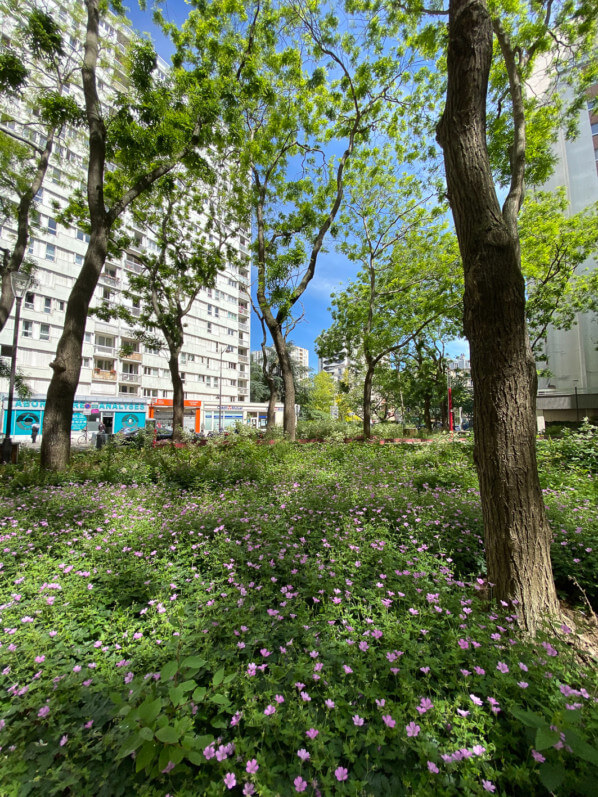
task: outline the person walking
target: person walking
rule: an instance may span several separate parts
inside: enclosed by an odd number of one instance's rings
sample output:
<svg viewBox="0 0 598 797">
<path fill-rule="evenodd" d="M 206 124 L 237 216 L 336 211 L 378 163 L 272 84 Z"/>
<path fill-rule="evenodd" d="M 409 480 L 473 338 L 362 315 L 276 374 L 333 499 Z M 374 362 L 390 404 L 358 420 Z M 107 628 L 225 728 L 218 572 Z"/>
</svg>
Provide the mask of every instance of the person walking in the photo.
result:
<svg viewBox="0 0 598 797">
<path fill-rule="evenodd" d="M 31 437 L 32 443 L 35 443 L 39 432 L 40 428 L 39 424 L 35 421 L 34 421 L 31 426 Z"/>
<path fill-rule="evenodd" d="M 98 427 L 96 443 L 96 447 L 98 450 L 102 448 L 106 441 L 106 428 L 104 423 L 101 420 Z"/>
</svg>

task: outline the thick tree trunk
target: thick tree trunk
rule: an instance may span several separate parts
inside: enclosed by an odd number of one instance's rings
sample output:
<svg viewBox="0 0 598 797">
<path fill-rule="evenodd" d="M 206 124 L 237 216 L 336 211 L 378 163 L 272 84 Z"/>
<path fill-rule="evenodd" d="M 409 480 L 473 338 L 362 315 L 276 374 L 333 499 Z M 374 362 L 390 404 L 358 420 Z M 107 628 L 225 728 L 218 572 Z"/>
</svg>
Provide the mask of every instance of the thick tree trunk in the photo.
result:
<svg viewBox="0 0 598 797">
<path fill-rule="evenodd" d="M 521 626 L 533 633 L 544 619 L 559 612 L 550 561 L 551 534 L 545 513 L 537 471 L 535 444 L 535 412 L 536 374 L 525 325 L 525 299 L 517 232 L 505 221 L 496 196 L 486 148 L 485 114 L 488 77 L 492 53 L 492 25 L 484 0 L 450 0 L 447 107 L 438 128 L 438 140 L 443 146 L 448 189 L 465 272 L 464 329 L 470 343 L 474 402 L 475 460 L 479 478 L 484 525 L 488 577 L 496 598 L 514 604 Z"/>
<path fill-rule="evenodd" d="M 74 285 L 67 304 L 64 329 L 59 341 L 55 359 L 50 365 L 53 370 L 53 374 L 48 390 L 42 430 L 41 461 L 42 468 L 53 470 L 61 470 L 67 466 L 70 454 L 71 428 L 74 398 L 79 381 L 81 366 L 81 354 L 89 305 L 105 262 L 109 232 L 103 229 L 92 233 L 82 269 Z"/>
<path fill-rule="evenodd" d="M 363 394 L 363 431 L 365 439 L 369 439 L 371 436 L 371 400 L 374 369 L 374 365 L 369 363 L 367 367 L 364 381 Z"/>
<path fill-rule="evenodd" d="M 427 430 L 430 431 L 432 430 L 431 409 L 431 398 L 429 394 L 424 395 L 424 424 Z"/>
<path fill-rule="evenodd" d="M 179 363 L 179 358 L 180 348 L 170 348 L 170 354 L 168 363 L 170 372 L 173 389 L 173 441 L 178 441 L 182 440 L 184 421 L 184 384 L 181 378 Z"/>
<path fill-rule="evenodd" d="M 295 393 L 295 386 L 290 358 L 285 340 L 280 327 L 276 324 L 272 325 L 268 324 L 269 330 L 273 340 L 277 354 L 281 372 L 284 388 L 283 425 L 285 435 L 290 441 L 294 441 L 296 436 Z"/>
<path fill-rule="evenodd" d="M 275 411 L 277 396 L 274 379 L 270 376 L 266 376 L 266 380 L 269 388 L 269 395 L 267 413 L 266 431 L 270 433 L 273 429 L 275 425 Z"/>
</svg>

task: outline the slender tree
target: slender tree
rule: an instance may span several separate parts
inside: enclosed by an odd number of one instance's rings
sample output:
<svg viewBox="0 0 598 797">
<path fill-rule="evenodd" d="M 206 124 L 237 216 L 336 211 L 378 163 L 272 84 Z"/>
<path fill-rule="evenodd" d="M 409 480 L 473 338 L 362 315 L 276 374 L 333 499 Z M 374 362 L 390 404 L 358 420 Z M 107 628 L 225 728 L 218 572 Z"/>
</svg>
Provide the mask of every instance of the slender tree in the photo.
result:
<svg viewBox="0 0 598 797">
<path fill-rule="evenodd" d="M 87 201 L 70 210 L 87 213 L 90 239 L 81 272 L 76 280 L 67 304 L 64 329 L 52 364 L 53 374 L 47 394 L 41 455 L 42 468 L 60 469 L 66 466 L 69 456 L 72 407 L 81 369 L 81 352 L 88 309 L 112 239 L 127 209 L 158 180 L 180 163 L 200 163 L 202 158 L 199 152 L 222 136 L 223 107 L 232 102 L 228 84 L 236 66 L 243 57 L 243 50 L 233 50 L 223 30 L 227 25 L 227 12 L 216 3 L 205 9 L 201 51 L 193 66 L 176 68 L 167 76 L 157 74 L 155 52 L 148 41 L 133 41 L 129 55 L 130 68 L 125 91 L 102 104 L 98 86 L 100 20 L 105 5 L 99 0 L 85 0 L 87 15 L 82 80 L 88 136 Z"/>
<path fill-rule="evenodd" d="M 0 45 L 0 99 L 3 109 L 0 125 L 0 211 L 4 219 L 15 225 L 14 243 L 0 264 L 0 330 L 4 327 L 12 308 L 14 297 L 10 285 L 10 274 L 19 270 L 24 262 L 30 236 L 31 224 L 36 222 L 35 197 L 43 186 L 51 161 L 58 165 L 63 161 L 55 152 L 56 140 L 63 141 L 67 128 L 76 129 L 84 122 L 83 112 L 67 91 L 80 64 L 80 58 L 52 16 L 32 3 L 3 0 L 0 10 L 12 27 L 9 43 Z"/>
</svg>

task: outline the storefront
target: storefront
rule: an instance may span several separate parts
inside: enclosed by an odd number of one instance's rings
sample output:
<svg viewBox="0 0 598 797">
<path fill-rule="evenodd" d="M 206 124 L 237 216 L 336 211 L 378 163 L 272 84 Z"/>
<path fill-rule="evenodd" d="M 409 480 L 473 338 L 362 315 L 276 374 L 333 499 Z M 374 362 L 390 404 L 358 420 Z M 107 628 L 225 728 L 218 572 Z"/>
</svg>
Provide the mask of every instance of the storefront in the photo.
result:
<svg viewBox="0 0 598 797">
<path fill-rule="evenodd" d="M 106 401 L 96 401 L 91 400 L 76 400 L 73 404 L 73 413 L 71 427 L 72 433 L 86 429 L 90 431 L 97 431 L 100 421 L 104 423 L 107 433 L 116 433 L 125 428 L 144 428 L 147 408 L 144 403 L 136 402 Z M 31 428 L 34 423 L 38 424 L 42 435 L 46 400 L 42 399 L 18 400 L 14 401 L 10 427 L 10 433 L 12 437 L 27 437 L 31 435 Z M 3 412 L 2 429 L 5 429 L 5 407 L 3 401 Z"/>
<path fill-rule="evenodd" d="M 172 427 L 173 421 L 173 399 L 156 399 L 149 405 L 148 412 L 148 419 L 154 421 L 156 427 L 165 426 Z M 200 432 L 202 419 L 202 404 L 201 400 L 184 400 L 184 412 L 183 427 L 189 431 Z"/>
</svg>

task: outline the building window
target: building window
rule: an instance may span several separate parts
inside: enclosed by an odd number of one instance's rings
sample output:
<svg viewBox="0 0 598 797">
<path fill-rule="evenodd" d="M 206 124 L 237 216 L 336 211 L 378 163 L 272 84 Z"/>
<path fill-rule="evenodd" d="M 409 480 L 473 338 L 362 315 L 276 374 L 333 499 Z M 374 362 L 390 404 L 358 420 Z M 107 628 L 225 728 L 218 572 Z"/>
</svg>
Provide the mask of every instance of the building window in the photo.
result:
<svg viewBox="0 0 598 797">
<path fill-rule="evenodd" d="M 212 324 L 211 322 L 207 322 L 207 331 L 208 333 L 212 333 Z"/>
<path fill-rule="evenodd" d="M 50 328 L 49 324 L 40 324 L 40 330 L 39 339 L 45 341 L 49 341 L 50 337 Z"/>
<path fill-rule="evenodd" d="M 44 297 L 44 309 L 43 307 L 44 313 L 48 314 L 52 312 L 52 302 L 51 298 L 47 297 Z"/>
<path fill-rule="evenodd" d="M 25 320 L 22 325 L 22 337 L 29 338 L 33 338 L 33 322 Z"/>
<path fill-rule="evenodd" d="M 169 391 L 167 390 L 162 390 L 162 398 L 168 398 L 169 396 Z"/>
<path fill-rule="evenodd" d="M 84 256 L 80 254 L 75 254 L 75 263 L 79 265 L 82 265 L 84 261 Z"/>
<path fill-rule="evenodd" d="M 84 241 L 88 243 L 90 240 L 90 235 L 77 228 L 76 232 L 76 236 L 78 240 L 80 240 Z"/>
<path fill-rule="evenodd" d="M 145 388 L 144 387 L 143 392 L 144 397 L 158 398 L 158 389 L 153 389 Z"/>
<path fill-rule="evenodd" d="M 64 312 L 65 308 L 65 302 L 61 300 L 57 300 L 57 303 L 58 309 L 60 312 Z"/>
<path fill-rule="evenodd" d="M 57 223 L 55 219 L 52 218 L 48 218 L 47 232 L 52 235 L 56 235 L 57 229 Z"/>
<path fill-rule="evenodd" d="M 34 301 L 35 297 L 34 293 L 30 292 L 27 292 L 25 296 L 25 308 L 32 310 L 34 309 Z"/>
<path fill-rule="evenodd" d="M 46 244 L 45 259 L 49 261 L 55 261 L 56 257 L 56 249 L 55 245 L 51 244 Z"/>
<path fill-rule="evenodd" d="M 90 332 L 85 332 L 84 335 L 84 342 L 87 343 L 91 343 L 92 341 L 92 333 Z"/>
<path fill-rule="evenodd" d="M 91 359 L 88 357 L 83 357 L 82 360 L 82 366 L 86 368 L 90 368 L 91 366 Z"/>
<path fill-rule="evenodd" d="M 107 371 L 114 371 L 114 360 L 97 359 L 95 362 L 95 366 L 96 370 Z"/>
<path fill-rule="evenodd" d="M 144 366 L 143 373 L 147 376 L 151 376 L 157 378 L 159 377 L 159 368 L 155 367 Z"/>
</svg>

